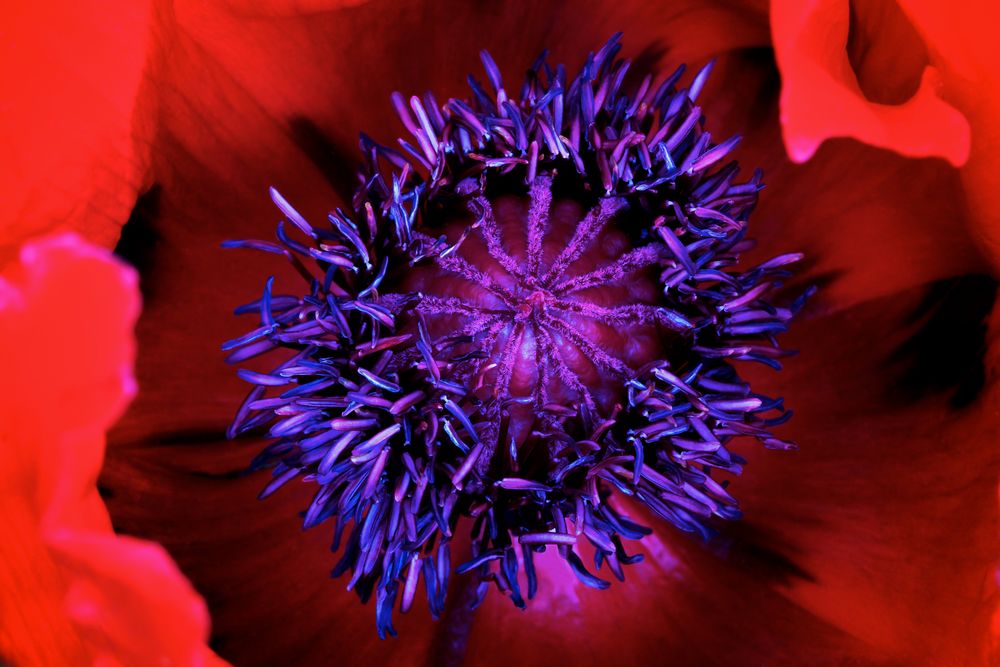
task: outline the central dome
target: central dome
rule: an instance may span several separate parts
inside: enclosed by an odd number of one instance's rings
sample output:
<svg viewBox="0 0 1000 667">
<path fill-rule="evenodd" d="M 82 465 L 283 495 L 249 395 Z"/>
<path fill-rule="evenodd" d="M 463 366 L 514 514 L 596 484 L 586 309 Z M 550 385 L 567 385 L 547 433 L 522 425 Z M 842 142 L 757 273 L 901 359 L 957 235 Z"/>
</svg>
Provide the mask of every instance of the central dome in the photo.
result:
<svg viewBox="0 0 1000 667">
<path fill-rule="evenodd" d="M 414 297 L 413 313 L 424 320 L 436 348 L 453 348 L 452 358 L 471 360 L 463 368 L 467 386 L 475 387 L 480 400 L 501 400 L 524 426 L 545 407 L 563 406 L 606 414 L 622 399 L 624 383 L 640 366 L 661 356 L 664 312 L 656 303 L 662 298 L 657 275 L 667 249 L 658 241 L 636 245 L 627 232 L 628 209 L 624 198 L 599 198 L 587 207 L 571 197 L 553 197 L 553 173 L 541 173 L 526 190 L 526 195 L 474 196 L 464 201 L 465 215 L 455 215 L 436 230 L 440 239 L 424 236 L 425 242 L 446 243 L 451 249 L 404 272 L 400 287 Z"/>
</svg>

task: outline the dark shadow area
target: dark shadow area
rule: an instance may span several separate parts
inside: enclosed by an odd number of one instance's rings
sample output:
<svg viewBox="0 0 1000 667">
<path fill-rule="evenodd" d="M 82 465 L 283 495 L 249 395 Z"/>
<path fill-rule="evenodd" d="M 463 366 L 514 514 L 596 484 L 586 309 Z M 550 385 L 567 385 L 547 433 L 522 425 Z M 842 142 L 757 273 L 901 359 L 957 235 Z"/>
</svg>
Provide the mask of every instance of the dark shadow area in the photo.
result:
<svg viewBox="0 0 1000 667">
<path fill-rule="evenodd" d="M 987 320 L 992 310 L 997 291 L 997 281 L 987 275 L 968 275 L 938 281 L 932 284 L 906 324 L 915 330 L 886 361 L 896 373 L 896 379 L 889 391 L 907 401 L 914 401 L 932 394 L 948 393 L 951 407 L 960 409 L 973 403 L 983 388 L 985 381 L 984 355 L 986 350 Z"/>
<path fill-rule="evenodd" d="M 793 579 L 815 582 L 815 577 L 795 563 L 794 559 L 790 554 L 791 548 L 784 544 L 780 538 L 766 532 L 748 520 L 714 525 L 718 533 L 705 544 L 708 550 L 738 568 L 751 573 L 756 577 L 773 584 L 790 584 Z"/>
<path fill-rule="evenodd" d="M 660 72 L 668 67 L 663 61 L 669 51 L 669 47 L 663 43 L 653 42 L 645 46 L 631 59 L 632 63 L 623 81 L 622 90 L 627 91 L 630 97 L 634 95 L 646 75 Z M 620 53 L 619 58 L 623 57 Z"/>
<path fill-rule="evenodd" d="M 356 176 L 361 157 L 356 151 L 340 146 L 310 118 L 303 116 L 292 116 L 289 121 L 292 139 L 314 165 L 341 200 L 343 205 L 349 205 L 358 182 Z"/>
<path fill-rule="evenodd" d="M 138 197 L 127 221 L 122 229 L 120 238 L 114 250 L 117 255 L 136 268 L 140 276 L 140 287 L 144 300 L 148 301 L 152 296 L 154 282 L 152 278 L 156 247 L 160 239 L 156 224 L 159 217 L 162 189 L 158 184 L 154 184 L 151 188 Z"/>
<path fill-rule="evenodd" d="M 925 66 L 930 62 L 923 40 L 896 0 L 867 0 L 863 2 L 852 0 L 850 4 L 850 23 L 846 48 L 849 62 L 856 76 L 862 92 L 869 101 L 882 104 L 900 104 L 911 98 L 918 90 Z M 901 58 L 899 54 L 919 54 L 915 57 Z"/>
</svg>

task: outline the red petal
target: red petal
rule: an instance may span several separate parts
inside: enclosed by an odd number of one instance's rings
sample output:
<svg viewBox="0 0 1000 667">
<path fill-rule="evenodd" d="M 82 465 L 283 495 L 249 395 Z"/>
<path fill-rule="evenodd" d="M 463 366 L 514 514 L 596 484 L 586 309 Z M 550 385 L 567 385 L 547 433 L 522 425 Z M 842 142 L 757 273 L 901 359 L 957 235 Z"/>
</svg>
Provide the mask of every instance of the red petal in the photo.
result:
<svg viewBox="0 0 1000 667">
<path fill-rule="evenodd" d="M 245 16 L 276 18 L 287 17 L 299 17 L 315 13 L 338 10 L 365 4 L 371 0 L 224 0 L 221 4 L 230 12 Z"/>
<path fill-rule="evenodd" d="M 163 542 L 209 603 L 216 635 L 213 643 L 222 655 L 237 665 L 324 664 L 336 659 L 358 664 L 416 666 L 424 664 L 436 627 L 420 599 L 408 615 L 396 615 L 395 624 L 403 639 L 380 641 L 375 633 L 372 603 L 362 606 L 353 592 L 347 592 L 345 579 L 329 579 L 337 557 L 330 553 L 331 523 L 303 532 L 298 513 L 308 505 L 315 488 L 295 482 L 264 502 L 256 500 L 265 478 L 243 474 L 251 457 L 259 451 L 262 443 L 213 441 L 181 442 L 166 440 L 126 452 L 118 451 L 109 459 L 103 480 L 116 494 L 108 501 L 117 525 L 130 532 L 140 532 Z"/>
<path fill-rule="evenodd" d="M 524 614 L 513 608 L 509 601 L 492 592 L 475 619 L 467 653 L 469 664 L 488 666 L 513 664 L 535 667 L 557 664 L 635 664 L 708 665 L 746 665 L 877 664 L 882 655 L 787 599 L 768 577 L 750 567 L 725 560 L 682 536 L 670 533 L 671 528 L 646 521 L 657 531 L 636 550 L 647 555 L 644 562 L 625 568 L 625 583 L 615 581 L 607 591 L 585 588 L 552 553 L 539 558 L 539 571 L 545 570 L 538 595 Z M 606 570 L 598 574 L 611 578 Z"/>
<path fill-rule="evenodd" d="M 109 525 L 94 485 L 103 455 L 103 433 L 124 409 L 135 390 L 131 369 L 134 351 L 132 329 L 139 310 L 135 271 L 73 235 L 62 235 L 26 244 L 20 252 L 19 263 L 8 268 L 0 282 L 0 306 L 4 315 L 0 330 L 0 364 L 5 370 L 8 386 L 16 389 L 3 401 L 3 430 L 11 445 L 3 449 L 1 461 L 4 490 L 27 497 L 47 524 L 61 528 L 102 529 Z"/>
<path fill-rule="evenodd" d="M 992 260 L 995 268 L 1000 266 L 1000 171 L 996 167 L 996 156 L 1000 145 L 1000 55 L 995 44 L 995 27 L 1000 20 L 1000 6 L 988 0 L 975 0 L 963 3 L 961 11 L 955 11 L 948 4 L 924 0 L 907 0 L 902 3 L 908 15 L 921 32 L 944 73 L 947 91 L 966 115 L 972 128 L 972 153 L 962 172 L 970 207 L 975 215 L 976 224 L 973 230 Z"/>
<path fill-rule="evenodd" d="M 5 660 L 18 660 L 17 664 L 36 665 L 71 665 L 88 663 L 91 653 L 66 612 L 64 601 L 67 578 L 55 562 L 49 548 L 43 543 L 39 534 L 39 517 L 36 509 L 29 500 L 3 489 L 0 493 L 0 529 L 5 538 L 0 541 L 0 619 L 0 655 Z M 8 459 L 0 464 L 5 481 L 9 476 Z"/>
<path fill-rule="evenodd" d="M 0 141 L 5 158 L 0 163 L 0 201 L 4 201 L 4 216 L 0 226 L 0 264 L 10 259 L 24 239 L 57 229 L 72 229 L 107 247 L 116 241 L 144 178 L 150 119 L 136 106 L 150 39 L 148 24 L 150 11 L 147 3 L 94 0 L 85 2 L 31 3 L 5 3 L 0 13 Z"/>
<path fill-rule="evenodd" d="M 994 27 L 1000 18 L 1000 6 L 987 0 L 963 3 L 959 12 L 948 4 L 929 0 L 900 0 L 898 7 L 889 0 L 872 0 L 851 5 L 860 25 L 857 49 L 865 54 L 864 68 L 853 71 L 844 48 L 848 41 L 848 2 L 801 3 L 774 1 L 771 15 L 775 46 L 784 79 L 783 104 L 786 143 L 795 160 L 808 159 L 817 144 L 830 136 L 850 136 L 909 155 L 941 155 L 956 164 L 966 163 L 962 175 L 973 218 L 970 227 L 996 268 L 1000 263 L 1000 174 L 995 167 L 995 156 L 1000 143 L 1000 57 L 994 44 Z M 865 92 L 884 91 L 899 75 L 900 66 L 912 72 L 916 60 L 930 63 L 919 91 L 909 102 L 895 107 L 867 103 L 853 78 L 856 73 Z"/>
<path fill-rule="evenodd" d="M 67 613 L 80 628 L 82 636 L 99 648 L 95 660 L 113 660 L 122 665 L 171 664 L 198 667 L 215 664 L 217 659 L 207 647 L 209 620 L 205 604 L 160 545 L 107 533 L 84 533 L 65 531 L 48 538 L 72 581 L 66 600 Z"/>
<path fill-rule="evenodd" d="M 826 621 L 890 655 L 900 664 L 984 664 L 990 615 L 998 600 L 994 573 L 997 563 L 997 480 L 1000 473 L 1000 426 L 996 412 L 1000 394 L 996 373 L 996 316 L 985 357 L 977 350 L 985 325 L 967 315 L 994 306 L 995 286 L 976 289 L 974 280 L 953 283 L 943 311 L 914 318 L 928 302 L 922 289 L 863 305 L 841 315 L 800 323 L 787 342 L 803 350 L 781 375 L 762 378 L 761 390 L 782 392 L 797 414 L 782 434 L 800 444 L 800 451 L 786 455 L 750 450 L 747 474 L 733 486 L 743 500 L 747 520 L 778 540 L 813 580 L 795 579 L 786 591 L 789 598 Z M 934 378 L 942 372 L 965 383 L 982 371 L 986 382 L 974 403 L 960 408 L 947 392 L 935 392 Z"/>
<path fill-rule="evenodd" d="M 910 100 L 898 105 L 876 104 L 865 99 L 848 57 L 847 46 L 850 23 L 850 3 L 845 0 L 814 0 L 807 2 L 792 0 L 773 0 L 771 20 L 775 51 L 783 77 L 782 118 L 785 140 L 792 158 L 801 162 L 809 159 L 823 141 L 833 137 L 849 137 L 911 157 L 940 156 L 959 166 L 969 158 L 970 127 L 962 113 L 940 98 L 941 75 L 938 69 L 929 67 L 925 70 L 918 90 Z"/>
<path fill-rule="evenodd" d="M 21 250 L 18 264 L 8 266 L 0 280 L 0 361 L 9 391 L 0 408 L 0 522 L 5 538 L 0 545 L 0 616 L 5 620 L 0 635 L 0 653 L 20 664 L 149 664 L 151 657 L 169 659 L 174 664 L 202 665 L 215 658 L 205 647 L 208 625 L 204 605 L 159 547 L 113 534 L 95 483 L 104 454 L 104 433 L 135 391 L 131 368 L 134 349 L 132 330 L 140 308 L 135 271 L 71 233 L 28 243 Z"/>
<path fill-rule="evenodd" d="M 253 99 L 263 112 L 285 125 L 301 114 L 337 143 L 355 147 L 359 130 L 376 133 L 377 138 L 391 139 L 399 126 L 388 100 L 394 89 L 409 95 L 432 89 L 441 101 L 465 88 L 465 76 L 472 70 L 481 78 L 478 51 L 487 48 L 504 71 L 520 74 L 544 47 L 552 49 L 555 61 L 578 65 L 616 30 L 625 30 L 632 52 L 655 64 L 666 55 L 677 64 L 741 46 L 767 44 L 768 37 L 765 13 L 750 3 L 708 2 L 693 0 L 667 5 L 641 2 L 608 3 L 594 0 L 544 10 L 531 5 L 509 3 L 490 9 L 467 3 L 429 4 L 413 0 L 395 4 L 391 13 L 374 1 L 336 10 L 342 3 L 317 1 L 315 5 L 331 7 L 323 11 L 310 2 L 265 2 L 249 7 L 242 2 L 180 2 L 175 9 L 177 39 L 198 45 L 195 56 L 223 74 L 217 85 L 224 90 L 229 80 Z M 219 107 L 221 100 L 190 84 L 191 78 L 177 78 L 180 96 L 194 98 L 197 106 Z M 186 65 L 172 66 L 163 75 L 171 79 Z M 244 127 L 253 119 L 229 117 Z M 299 15 L 289 8 L 305 5 Z M 277 13 L 282 19 L 261 20 Z"/>
</svg>

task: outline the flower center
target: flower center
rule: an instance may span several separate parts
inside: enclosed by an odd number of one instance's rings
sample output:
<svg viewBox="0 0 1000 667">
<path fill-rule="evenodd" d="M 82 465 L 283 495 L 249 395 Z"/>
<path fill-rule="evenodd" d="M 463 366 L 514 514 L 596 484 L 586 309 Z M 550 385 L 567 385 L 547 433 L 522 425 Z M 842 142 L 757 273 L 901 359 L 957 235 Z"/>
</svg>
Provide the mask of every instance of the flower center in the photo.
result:
<svg viewBox="0 0 1000 667">
<path fill-rule="evenodd" d="M 659 242 L 635 245 L 623 230 L 628 211 L 621 198 L 602 198 L 588 208 L 572 198 L 552 199 L 552 175 L 540 174 L 528 189 L 528 196 L 503 195 L 490 199 L 481 195 L 467 201 L 468 216 L 448 220 L 440 230 L 450 249 L 404 273 L 400 287 L 416 296 L 415 312 L 426 321 L 434 346 L 452 359 L 469 359 L 459 373 L 482 400 L 500 400 L 512 414 L 515 432 L 527 429 L 541 410 L 556 405 L 606 414 L 624 397 L 624 383 L 641 365 L 660 357 L 669 332 L 659 322 L 657 267 L 663 260 L 665 249 Z"/>
<path fill-rule="evenodd" d="M 517 313 L 515 320 L 521 324 L 530 321 L 532 327 L 540 326 L 546 313 L 546 305 L 550 303 L 557 308 L 558 304 L 554 303 L 554 298 L 552 294 L 544 290 L 535 290 L 529 294 L 521 304 L 517 306 Z M 525 286 L 529 286 L 526 279 Z"/>
<path fill-rule="evenodd" d="M 284 215 L 275 243 L 247 240 L 227 243 L 283 256 L 306 281 L 307 294 L 275 293 L 275 278 L 267 279 L 261 298 L 236 310 L 260 318 L 253 331 L 223 344 L 234 364 L 280 348 L 286 355 L 268 374 L 244 368 L 237 373 L 253 386 L 229 430 L 232 436 L 266 426 L 273 441 L 254 463 L 274 470 L 263 497 L 297 477 L 319 487 L 303 518 L 307 527 L 334 520 L 333 550 L 344 549 L 333 575 L 351 573 L 348 585 L 363 601 L 374 595 L 379 636 L 393 633 L 392 610 L 409 611 L 419 588 L 425 588 L 431 615 L 442 616 L 450 573 L 473 578 L 475 605 L 493 586 L 522 608 L 539 585 L 533 555 L 553 548 L 584 585 L 604 589 L 611 583 L 588 569 L 584 556 L 623 580 L 622 566 L 642 560 L 623 544 L 650 532 L 629 520 L 610 499 L 623 494 L 681 530 L 709 535 L 708 521 L 739 518 L 739 506 L 715 471 L 738 476 L 745 462 L 728 444 L 737 437 L 752 437 L 771 449 L 792 447 L 770 431 L 788 416 L 780 400 L 756 394 L 738 372 L 734 362 L 756 362 L 780 369 L 777 339 L 803 301 L 777 306 L 768 301 L 800 254 L 781 255 L 756 266 L 740 267 L 739 254 L 750 247 L 746 224 L 762 186 L 760 172 L 741 182 L 737 163 L 726 162 L 739 137 L 716 143 L 705 129 L 698 99 L 709 68 L 696 75 L 689 88 L 677 88 L 681 69 L 654 87 L 652 73 L 636 88 L 628 84 L 617 36 L 589 58 L 575 79 L 540 57 L 513 98 L 492 59 L 483 52 L 489 86 L 471 80 L 472 95 L 439 105 L 432 96 L 392 99 L 408 132 L 397 151 L 361 137 L 365 161 L 350 211 L 338 209 L 316 227 L 274 190 L 271 197 Z M 471 551 L 462 564 L 452 564 L 451 543 L 457 536 Z"/>
</svg>

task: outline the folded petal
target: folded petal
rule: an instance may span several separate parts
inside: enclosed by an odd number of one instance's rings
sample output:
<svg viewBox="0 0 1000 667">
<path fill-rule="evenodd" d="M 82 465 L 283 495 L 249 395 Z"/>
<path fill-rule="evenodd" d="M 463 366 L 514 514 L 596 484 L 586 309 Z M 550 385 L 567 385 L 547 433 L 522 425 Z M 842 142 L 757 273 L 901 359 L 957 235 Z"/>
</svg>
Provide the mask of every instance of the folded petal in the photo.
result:
<svg viewBox="0 0 1000 667">
<path fill-rule="evenodd" d="M 115 243 L 136 195 L 144 182 L 151 129 L 148 109 L 138 103 L 150 40 L 150 8 L 147 2 L 123 3 L 104 0 L 83 2 L 33 3 L 6 3 L 0 13 L 0 99 L 0 143 L 5 157 L 0 166 L 0 198 L 4 203 L 4 215 L 0 222 L 0 264 L 12 258 L 21 242 L 30 237 L 59 229 L 76 231 L 92 241 L 108 247 Z"/>
<path fill-rule="evenodd" d="M 808 160 L 823 141 L 833 137 L 850 137 L 912 157 L 939 156 L 958 166 L 968 160 L 970 137 L 968 121 L 960 111 L 940 97 L 941 72 L 931 66 L 924 70 L 918 89 L 909 100 L 897 105 L 880 104 L 866 100 L 848 56 L 847 45 L 851 22 L 851 4 L 845 0 L 813 0 L 806 2 L 776 0 L 772 4 L 771 19 L 775 50 L 782 73 L 782 118 L 785 138 L 791 157 L 797 161 Z M 862 13 L 875 2 L 860 3 Z"/>
<path fill-rule="evenodd" d="M 12 390 L 4 399 L 3 430 L 7 444 L 0 453 L 5 491 L 26 496 L 47 524 L 61 528 L 106 529 L 109 525 L 94 484 L 103 458 L 103 434 L 123 410 L 136 390 L 131 370 L 134 353 L 132 331 L 139 309 L 136 274 L 132 269 L 74 235 L 64 234 L 25 244 L 18 259 L 0 278 L 0 306 L 3 316 L 0 326 L 0 360 Z"/>
<path fill-rule="evenodd" d="M 0 655 L 16 664 L 83 664 L 136 665 L 155 664 L 202 665 L 217 660 L 206 647 L 209 621 L 202 601 L 159 546 L 114 535 L 96 484 L 104 453 L 104 432 L 122 411 L 135 390 L 131 367 L 134 353 L 133 328 L 140 306 L 135 272 L 105 251 L 70 233 L 25 243 L 15 264 L 8 265 L 0 278 L 0 359 L 8 389 L 0 409 L 0 522 L 4 536 L 0 549 Z"/>
</svg>

